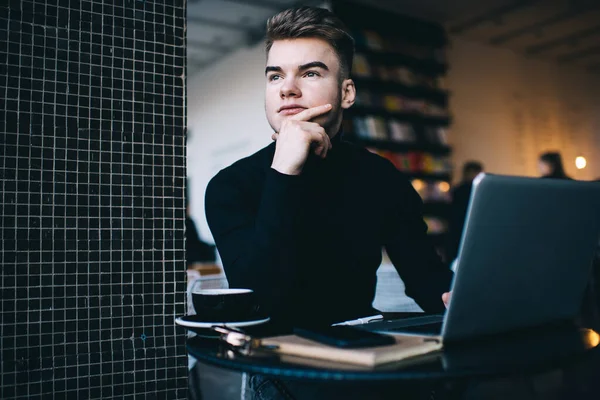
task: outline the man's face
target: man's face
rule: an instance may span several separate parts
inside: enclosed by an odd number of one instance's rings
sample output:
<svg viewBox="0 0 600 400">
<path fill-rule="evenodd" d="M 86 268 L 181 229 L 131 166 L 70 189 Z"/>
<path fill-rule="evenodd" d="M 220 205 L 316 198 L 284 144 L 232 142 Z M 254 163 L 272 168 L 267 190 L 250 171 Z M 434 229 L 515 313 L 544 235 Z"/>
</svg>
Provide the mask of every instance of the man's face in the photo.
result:
<svg viewBox="0 0 600 400">
<path fill-rule="evenodd" d="M 283 121 L 305 109 L 326 104 L 332 104 L 331 111 L 312 120 L 322 126 L 330 136 L 336 134 L 342 119 L 342 85 L 340 81 L 340 70 L 339 60 L 333 48 L 325 41 L 315 38 L 298 38 L 300 39 L 280 40 L 274 42 L 267 56 L 265 106 L 267 119 L 274 131 L 278 133 L 281 128 Z"/>
<path fill-rule="evenodd" d="M 547 176 L 552 174 L 553 172 L 552 168 L 549 163 L 540 160 L 539 162 L 538 160 L 538 170 L 541 176 Z"/>
</svg>

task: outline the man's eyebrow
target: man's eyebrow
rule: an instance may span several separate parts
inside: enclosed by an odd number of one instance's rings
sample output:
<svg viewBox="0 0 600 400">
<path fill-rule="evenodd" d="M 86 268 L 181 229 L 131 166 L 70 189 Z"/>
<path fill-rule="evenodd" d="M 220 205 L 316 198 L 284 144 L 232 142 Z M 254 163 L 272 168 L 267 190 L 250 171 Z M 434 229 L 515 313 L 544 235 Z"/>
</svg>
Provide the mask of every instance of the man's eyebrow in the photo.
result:
<svg viewBox="0 0 600 400">
<path fill-rule="evenodd" d="M 265 70 L 265 75 L 269 72 L 282 72 L 282 68 L 278 66 L 267 66 Z"/>
<path fill-rule="evenodd" d="M 298 71 L 303 71 L 312 68 L 320 68 L 324 70 L 329 71 L 329 69 L 325 63 L 318 61 L 313 61 L 308 63 L 298 66 Z M 265 69 L 265 75 L 269 73 L 270 72 L 282 72 L 282 68 L 278 66 L 267 66 Z"/>
<path fill-rule="evenodd" d="M 299 66 L 298 69 L 301 71 L 312 68 L 321 68 L 327 71 L 329 71 L 329 69 L 325 63 L 318 61 L 314 61 Z"/>
</svg>

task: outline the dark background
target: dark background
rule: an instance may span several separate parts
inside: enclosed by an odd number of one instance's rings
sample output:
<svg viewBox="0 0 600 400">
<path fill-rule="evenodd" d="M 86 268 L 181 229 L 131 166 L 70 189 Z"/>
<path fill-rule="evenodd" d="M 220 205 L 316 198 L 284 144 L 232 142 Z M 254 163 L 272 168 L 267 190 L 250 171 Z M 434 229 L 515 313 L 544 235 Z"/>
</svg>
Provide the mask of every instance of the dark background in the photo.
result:
<svg viewBox="0 0 600 400">
<path fill-rule="evenodd" d="M 184 240 L 185 204 L 185 0 L 158 2 L 133 0 L 118 2 L 52 0 L 0 2 L 0 97 L 6 105 L 0 108 L 0 210 L 1 226 L 0 399 L 27 398 L 125 398 L 186 398 L 187 360 L 184 344 L 186 332 L 174 326 L 174 318 L 185 313 L 185 249 Z"/>
</svg>

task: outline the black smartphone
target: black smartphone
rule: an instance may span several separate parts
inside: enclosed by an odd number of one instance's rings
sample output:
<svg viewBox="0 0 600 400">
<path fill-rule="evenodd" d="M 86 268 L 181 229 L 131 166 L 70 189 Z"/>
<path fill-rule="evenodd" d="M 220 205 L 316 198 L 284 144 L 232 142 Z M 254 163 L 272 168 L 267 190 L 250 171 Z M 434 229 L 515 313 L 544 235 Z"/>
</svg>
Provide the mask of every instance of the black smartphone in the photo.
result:
<svg viewBox="0 0 600 400">
<path fill-rule="evenodd" d="M 335 326 L 314 327 L 306 328 L 294 328 L 294 333 L 298 336 L 331 346 L 343 348 L 358 348 L 382 346 L 394 344 L 395 340 L 393 336 L 366 331 L 352 326 L 344 325 L 339 325 Z"/>
</svg>

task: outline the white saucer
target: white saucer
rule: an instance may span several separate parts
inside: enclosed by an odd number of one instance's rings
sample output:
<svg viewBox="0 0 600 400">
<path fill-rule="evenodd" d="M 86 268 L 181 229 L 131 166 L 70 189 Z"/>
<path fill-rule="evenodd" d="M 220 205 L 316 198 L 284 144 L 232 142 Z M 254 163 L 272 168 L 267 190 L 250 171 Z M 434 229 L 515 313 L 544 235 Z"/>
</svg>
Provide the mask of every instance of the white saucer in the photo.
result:
<svg viewBox="0 0 600 400">
<path fill-rule="evenodd" d="M 271 319 L 268 317 L 263 319 L 246 321 L 234 322 L 204 322 L 190 321 L 185 317 L 178 317 L 175 321 L 178 325 L 190 328 L 194 328 L 209 329 L 214 326 L 239 327 L 244 327 L 257 325 L 265 323 Z"/>
</svg>

